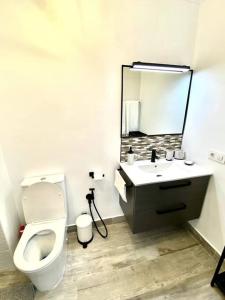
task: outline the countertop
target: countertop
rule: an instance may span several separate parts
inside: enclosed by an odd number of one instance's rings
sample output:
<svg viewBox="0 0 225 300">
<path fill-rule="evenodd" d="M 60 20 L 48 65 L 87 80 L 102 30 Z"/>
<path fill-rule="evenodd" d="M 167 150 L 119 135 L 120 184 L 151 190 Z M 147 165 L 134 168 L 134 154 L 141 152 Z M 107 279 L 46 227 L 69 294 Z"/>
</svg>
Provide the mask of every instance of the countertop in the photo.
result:
<svg viewBox="0 0 225 300">
<path fill-rule="evenodd" d="M 164 182 L 179 180 L 204 176 L 209 176 L 213 174 L 211 169 L 199 165 L 195 163 L 194 165 L 190 166 L 185 165 L 183 160 L 174 160 L 169 162 L 164 159 L 160 159 L 153 163 L 148 160 L 135 161 L 134 165 L 128 165 L 127 162 L 123 163 L 120 163 L 120 165 L 123 170 L 135 186 Z"/>
</svg>

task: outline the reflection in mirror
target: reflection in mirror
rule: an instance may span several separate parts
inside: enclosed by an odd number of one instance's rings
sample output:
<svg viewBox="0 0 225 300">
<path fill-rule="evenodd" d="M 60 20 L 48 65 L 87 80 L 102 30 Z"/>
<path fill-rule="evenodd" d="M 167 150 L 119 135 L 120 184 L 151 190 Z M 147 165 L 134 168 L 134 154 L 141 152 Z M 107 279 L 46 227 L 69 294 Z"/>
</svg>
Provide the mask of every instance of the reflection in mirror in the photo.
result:
<svg viewBox="0 0 225 300">
<path fill-rule="evenodd" d="M 122 106 L 122 137 L 153 135 L 176 134 L 181 134 L 183 129 L 187 104 L 192 71 L 181 73 L 153 72 L 143 71 L 136 71 L 129 66 L 123 66 Z"/>
</svg>

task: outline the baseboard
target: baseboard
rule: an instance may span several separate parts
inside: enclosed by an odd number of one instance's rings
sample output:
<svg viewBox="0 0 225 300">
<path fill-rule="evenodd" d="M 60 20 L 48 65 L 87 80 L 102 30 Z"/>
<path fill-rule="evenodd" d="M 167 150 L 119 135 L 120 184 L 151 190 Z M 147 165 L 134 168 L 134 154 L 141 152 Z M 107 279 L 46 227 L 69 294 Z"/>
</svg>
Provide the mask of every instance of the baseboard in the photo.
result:
<svg viewBox="0 0 225 300">
<path fill-rule="evenodd" d="M 220 254 L 218 250 L 214 248 L 208 240 L 195 228 L 188 222 L 184 224 L 184 226 L 206 249 L 208 252 L 218 260 L 220 258 Z"/>
<path fill-rule="evenodd" d="M 115 217 L 103 219 L 106 225 L 114 224 L 124 222 L 125 220 L 125 216 L 119 216 Z M 77 230 L 75 224 L 71 224 L 73 225 L 68 225 L 67 228 L 67 232 L 73 232 Z M 101 220 L 100 219 L 95 221 L 97 225 L 98 226 L 102 226 Z"/>
</svg>

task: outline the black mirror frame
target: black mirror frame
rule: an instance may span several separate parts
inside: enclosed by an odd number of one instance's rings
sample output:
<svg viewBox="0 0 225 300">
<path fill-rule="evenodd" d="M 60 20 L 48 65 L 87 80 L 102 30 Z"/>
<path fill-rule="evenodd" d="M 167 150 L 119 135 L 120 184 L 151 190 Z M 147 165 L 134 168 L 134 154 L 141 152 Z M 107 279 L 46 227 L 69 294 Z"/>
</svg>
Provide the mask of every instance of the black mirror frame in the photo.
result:
<svg viewBox="0 0 225 300">
<path fill-rule="evenodd" d="M 188 90 L 187 99 L 183 124 L 182 132 L 178 133 L 172 133 L 174 134 L 166 133 L 163 135 L 183 135 L 184 133 L 186 122 L 188 110 L 189 103 L 190 97 L 191 89 L 193 74 L 193 69 L 189 69 L 191 70 L 187 71 L 191 73 L 190 78 L 189 86 Z M 132 65 L 122 65 L 121 68 L 121 116 L 120 133 L 120 138 L 128 138 L 130 137 L 126 137 L 122 136 L 122 126 L 123 108 L 123 91 L 124 73 L 124 68 L 132 68 Z M 154 135 L 148 135 L 151 136 L 156 136 L 160 134 L 156 134 Z M 172 65 L 166 65 L 169 66 L 174 66 Z M 178 64 L 177 66 L 179 66 Z"/>
</svg>

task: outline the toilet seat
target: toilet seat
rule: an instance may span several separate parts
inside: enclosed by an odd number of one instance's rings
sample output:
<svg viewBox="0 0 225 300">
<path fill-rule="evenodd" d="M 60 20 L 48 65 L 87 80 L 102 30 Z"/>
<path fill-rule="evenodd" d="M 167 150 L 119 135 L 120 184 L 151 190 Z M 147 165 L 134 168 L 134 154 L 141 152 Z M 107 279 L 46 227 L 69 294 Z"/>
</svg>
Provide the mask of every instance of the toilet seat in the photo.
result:
<svg viewBox="0 0 225 300">
<path fill-rule="evenodd" d="M 61 219 L 44 222 L 31 223 L 26 226 L 24 231 L 15 251 L 14 256 L 14 262 L 18 269 L 23 272 L 28 273 L 33 273 L 37 272 L 46 267 L 54 261 L 58 256 L 62 250 L 64 243 L 65 230 L 66 222 L 66 218 L 61 218 Z M 55 235 L 55 239 L 53 247 L 48 256 L 43 259 L 39 261 L 34 261 L 30 262 L 26 260 L 24 256 L 26 248 L 29 242 L 33 237 L 44 231 L 52 231 Z"/>
</svg>

